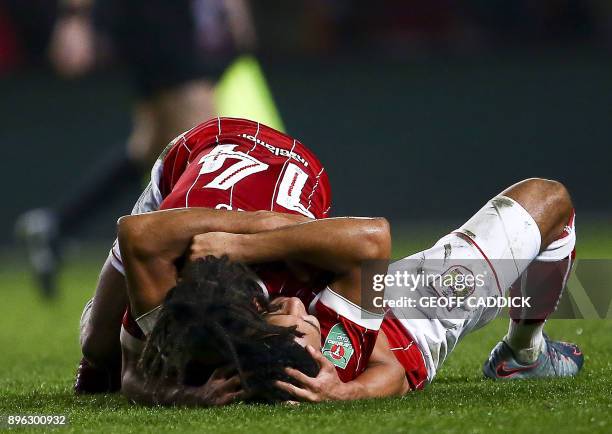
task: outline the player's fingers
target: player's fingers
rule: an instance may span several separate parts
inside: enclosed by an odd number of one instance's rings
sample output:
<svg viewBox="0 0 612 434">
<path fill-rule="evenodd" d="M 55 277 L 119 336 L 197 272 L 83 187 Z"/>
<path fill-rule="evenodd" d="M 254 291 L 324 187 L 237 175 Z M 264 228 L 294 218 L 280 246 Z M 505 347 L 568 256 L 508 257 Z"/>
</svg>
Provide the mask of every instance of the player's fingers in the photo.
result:
<svg viewBox="0 0 612 434">
<path fill-rule="evenodd" d="M 297 387 L 289 383 L 284 382 L 279 380 L 278 380 L 273 383 L 276 388 L 286 392 L 292 395 L 292 396 L 296 396 L 297 392 Z"/>
<path fill-rule="evenodd" d="M 305 401 L 314 402 L 318 402 L 319 400 L 316 394 L 304 389 L 302 389 L 291 384 L 281 381 L 277 381 L 273 384 L 279 389 L 282 390 L 299 399 Z"/>
<path fill-rule="evenodd" d="M 241 384 L 241 380 L 239 376 L 235 375 L 235 376 L 229 378 L 224 381 L 220 386 L 220 390 L 229 391 L 234 391 L 240 388 L 242 383 Z"/>
<path fill-rule="evenodd" d="M 195 249 L 191 249 L 190 253 L 188 257 L 188 258 L 190 262 L 194 262 L 198 260 L 199 259 L 206 257 L 208 254 L 208 252 L 201 250 Z"/>
<path fill-rule="evenodd" d="M 240 391 L 228 393 L 222 396 L 217 402 L 218 405 L 226 405 L 241 400 L 245 394 L 242 390 Z"/>
<path fill-rule="evenodd" d="M 231 393 L 231 397 L 232 396 L 234 401 L 243 400 L 249 399 L 249 398 L 253 396 L 253 392 L 242 389 L 240 389 L 236 391 Z"/>
<path fill-rule="evenodd" d="M 208 241 L 207 234 L 198 234 L 192 237 L 191 243 L 189 247 L 189 259 L 194 262 L 196 259 L 204 257 L 207 253 L 210 247 L 207 243 Z"/>
<path fill-rule="evenodd" d="M 231 377 L 234 372 L 235 372 L 235 368 L 230 365 L 226 365 L 228 366 L 224 366 L 216 368 L 213 372 L 210 378 L 212 380 L 225 379 Z"/>
<path fill-rule="evenodd" d="M 335 370 L 334 366 L 321 352 L 316 350 L 313 346 L 307 345 L 306 349 L 313 358 L 318 364 L 321 370 L 325 370 L 327 371 L 331 370 Z"/>
<path fill-rule="evenodd" d="M 309 394 L 306 390 L 300 388 L 288 383 L 279 380 L 274 383 L 275 387 L 288 393 L 294 397 L 300 399 L 304 400 L 308 400 Z"/>
<path fill-rule="evenodd" d="M 216 368 L 213 372 L 209 378 L 209 381 L 213 380 L 217 380 L 222 379 L 226 377 L 224 368 L 222 367 L 220 368 Z"/>
<path fill-rule="evenodd" d="M 306 375 L 300 371 L 296 369 L 288 367 L 285 370 L 286 374 L 298 381 L 301 384 L 308 386 L 312 385 L 314 379 Z"/>
<path fill-rule="evenodd" d="M 307 344 L 306 349 L 313 358 L 318 361 L 325 358 L 320 351 L 318 351 L 312 346 Z"/>
<path fill-rule="evenodd" d="M 252 390 L 247 390 L 241 389 L 236 392 L 235 391 L 237 399 L 244 400 L 252 398 L 254 395 L 254 391 Z"/>
</svg>

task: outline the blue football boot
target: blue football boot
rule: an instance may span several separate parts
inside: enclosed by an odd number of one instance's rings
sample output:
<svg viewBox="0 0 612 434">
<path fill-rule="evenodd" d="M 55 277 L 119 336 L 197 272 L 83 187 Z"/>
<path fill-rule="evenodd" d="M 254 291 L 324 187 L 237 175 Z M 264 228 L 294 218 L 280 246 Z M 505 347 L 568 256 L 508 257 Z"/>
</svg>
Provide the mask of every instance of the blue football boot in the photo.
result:
<svg viewBox="0 0 612 434">
<path fill-rule="evenodd" d="M 535 362 L 528 364 L 518 362 L 512 350 L 505 341 L 501 341 L 495 346 L 483 367 L 483 372 L 486 377 L 499 380 L 562 377 L 568 377 L 577 375 L 583 366 L 584 356 L 578 347 L 574 344 L 550 340 L 544 333 L 544 344 L 541 352 Z"/>
</svg>

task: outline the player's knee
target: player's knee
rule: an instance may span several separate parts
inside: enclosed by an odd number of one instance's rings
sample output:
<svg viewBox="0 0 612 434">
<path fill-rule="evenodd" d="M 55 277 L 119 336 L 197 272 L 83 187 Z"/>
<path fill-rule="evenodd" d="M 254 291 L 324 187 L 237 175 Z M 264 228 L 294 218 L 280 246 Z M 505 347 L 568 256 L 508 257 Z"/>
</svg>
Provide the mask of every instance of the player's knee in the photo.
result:
<svg viewBox="0 0 612 434">
<path fill-rule="evenodd" d="M 550 189 L 552 190 L 551 197 L 554 202 L 557 209 L 561 212 L 568 217 L 571 212 L 573 208 L 573 204 L 569 193 L 565 185 L 560 182 L 552 180 L 554 181 L 548 181 L 550 185 Z"/>
<path fill-rule="evenodd" d="M 86 303 L 84 308 L 80 319 L 79 336 L 80 343 L 82 352 L 85 357 L 89 359 L 88 355 L 95 356 L 94 351 L 95 351 L 94 344 L 93 340 L 91 336 L 91 324 L 90 320 L 93 302 L 93 298 Z"/>
<path fill-rule="evenodd" d="M 116 348 L 106 345 L 97 337 L 91 332 L 86 331 L 81 333 L 81 339 L 80 339 L 82 355 L 92 364 L 96 366 L 107 366 L 115 362 L 117 354 Z"/>
<path fill-rule="evenodd" d="M 514 194 L 517 201 L 534 217 L 541 231 L 542 242 L 542 246 L 546 246 L 560 235 L 572 214 L 573 206 L 570 195 L 566 187 L 559 181 L 537 178 L 532 178 L 523 181 L 515 185 L 510 191 L 510 195 Z"/>
<path fill-rule="evenodd" d="M 573 207 L 570 195 L 565 186 L 561 182 L 550 179 L 538 178 L 529 178 L 517 184 L 528 191 L 530 196 L 538 198 L 540 203 L 546 205 L 546 207 L 554 209 L 555 211 L 569 214 Z"/>
<path fill-rule="evenodd" d="M 573 206 L 570 195 L 565 185 L 558 181 L 554 180 L 539 178 L 532 178 L 524 181 L 523 182 L 529 185 L 530 189 L 534 195 L 539 197 L 542 204 L 545 204 L 548 209 L 559 215 L 565 215 L 569 216 L 573 208 Z"/>
<path fill-rule="evenodd" d="M 86 304 L 81 318 L 80 327 L 80 343 L 82 355 L 92 364 L 96 366 L 112 366 L 118 364 L 121 353 L 119 341 L 119 336 L 94 327 L 90 318 L 91 314 L 92 300 Z"/>
<path fill-rule="evenodd" d="M 90 362 L 95 365 L 101 365 L 104 360 L 104 355 L 103 351 L 99 347 L 99 345 L 96 345 L 95 339 L 93 339 L 90 333 L 85 332 L 82 333 L 80 341 L 81 345 L 81 350 L 84 357 Z"/>
</svg>

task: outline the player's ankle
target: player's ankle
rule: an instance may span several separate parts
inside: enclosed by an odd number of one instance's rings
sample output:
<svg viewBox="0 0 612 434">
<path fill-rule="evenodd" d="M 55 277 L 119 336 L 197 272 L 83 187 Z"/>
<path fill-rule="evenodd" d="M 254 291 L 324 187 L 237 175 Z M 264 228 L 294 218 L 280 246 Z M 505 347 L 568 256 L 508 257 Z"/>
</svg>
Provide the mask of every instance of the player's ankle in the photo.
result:
<svg viewBox="0 0 612 434">
<path fill-rule="evenodd" d="M 513 338 L 507 334 L 504 338 L 504 342 L 509 346 L 513 353 L 515 358 L 519 363 L 526 364 L 534 363 L 538 358 L 541 352 L 543 351 L 545 342 L 541 332 L 530 338 L 528 343 L 524 340 L 511 339 Z"/>
<path fill-rule="evenodd" d="M 541 351 L 544 343 L 543 330 L 545 321 L 524 321 L 510 320 L 508 331 L 504 340 L 512 350 L 518 361 L 522 363 L 534 363 Z"/>
</svg>

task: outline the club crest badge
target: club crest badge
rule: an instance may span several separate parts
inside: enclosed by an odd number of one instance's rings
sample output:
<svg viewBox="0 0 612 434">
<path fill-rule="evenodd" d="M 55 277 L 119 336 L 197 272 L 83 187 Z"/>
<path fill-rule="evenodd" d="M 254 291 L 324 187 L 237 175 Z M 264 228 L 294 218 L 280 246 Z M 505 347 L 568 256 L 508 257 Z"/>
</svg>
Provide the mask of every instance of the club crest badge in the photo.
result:
<svg viewBox="0 0 612 434">
<path fill-rule="evenodd" d="M 327 336 L 324 347 L 322 349 L 322 354 L 338 368 L 345 369 L 355 352 L 351 342 L 343 326 L 339 323 L 332 327 Z"/>
<path fill-rule="evenodd" d="M 429 286 L 441 297 L 445 297 L 449 299 L 454 298 L 466 298 L 471 296 L 474 294 L 476 286 L 476 279 L 472 271 L 466 267 L 461 265 L 456 265 L 451 267 L 441 274 L 439 279 L 434 280 L 433 284 Z M 456 307 L 451 304 L 445 308 L 450 311 Z"/>
</svg>

